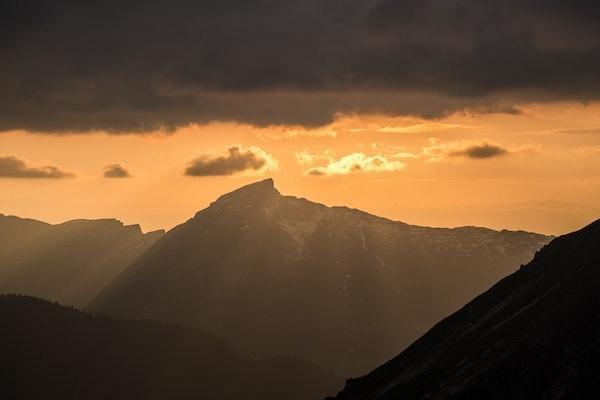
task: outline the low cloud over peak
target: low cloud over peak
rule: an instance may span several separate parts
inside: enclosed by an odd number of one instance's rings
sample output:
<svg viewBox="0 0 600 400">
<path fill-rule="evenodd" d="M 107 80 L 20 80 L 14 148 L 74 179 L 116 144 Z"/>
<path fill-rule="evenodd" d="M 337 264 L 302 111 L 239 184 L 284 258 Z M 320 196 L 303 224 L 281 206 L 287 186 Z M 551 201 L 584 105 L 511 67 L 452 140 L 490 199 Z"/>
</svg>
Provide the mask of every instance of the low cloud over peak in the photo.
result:
<svg viewBox="0 0 600 400">
<path fill-rule="evenodd" d="M 119 164 L 112 164 L 105 167 L 104 170 L 103 176 L 106 178 L 126 178 L 131 177 L 129 171 Z"/>
<path fill-rule="evenodd" d="M 12 178 L 35 179 L 43 178 L 58 179 L 72 177 L 73 174 L 64 171 L 55 166 L 42 166 L 38 167 L 29 165 L 24 161 L 13 156 L 7 156 L 5 157 L 0 157 L 0 177 L 5 178 Z"/>
<path fill-rule="evenodd" d="M 233 146 L 228 149 L 226 153 L 215 153 L 202 155 L 190 162 L 185 170 L 185 175 L 190 176 L 225 176 L 237 174 L 259 174 L 276 168 L 277 164 L 276 160 L 270 155 L 261 149 L 256 147 L 252 147 L 244 148 L 240 146 Z"/>
</svg>

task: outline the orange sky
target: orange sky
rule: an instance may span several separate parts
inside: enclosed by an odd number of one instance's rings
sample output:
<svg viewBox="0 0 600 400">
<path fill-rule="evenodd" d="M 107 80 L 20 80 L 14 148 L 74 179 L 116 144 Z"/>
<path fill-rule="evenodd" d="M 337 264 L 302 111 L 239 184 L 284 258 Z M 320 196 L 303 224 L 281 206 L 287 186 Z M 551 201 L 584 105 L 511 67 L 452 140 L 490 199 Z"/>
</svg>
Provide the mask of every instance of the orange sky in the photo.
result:
<svg viewBox="0 0 600 400">
<path fill-rule="evenodd" d="M 558 234 L 576 229 L 600 216 L 600 105 L 562 104 L 521 106 L 521 115 L 455 115 L 435 121 L 377 116 L 340 116 L 334 124 L 315 130 L 296 128 L 262 128 L 233 124 L 214 124 L 188 127 L 169 134 L 130 135 L 80 134 L 58 136 L 15 132 L 0 133 L 0 157 L 15 156 L 33 166 L 54 165 L 75 175 L 70 179 L 32 179 L 0 178 L 0 212 L 55 222 L 76 218 L 115 217 L 127 223 L 140 223 L 144 230 L 171 227 L 186 220 L 221 194 L 240 186 L 267 177 L 273 177 L 277 188 L 283 193 L 304 197 L 330 205 L 345 205 L 411 224 L 442 226 L 474 225 Z M 233 145 L 260 149 L 271 157 L 272 163 L 262 170 L 222 177 L 191 177 L 182 175 L 189 161 L 202 154 L 223 153 Z M 484 159 L 468 158 L 467 150 L 484 144 L 501 149 L 504 154 Z M 102 178 L 103 167 L 119 162 L 134 176 L 124 179 Z M 315 169 L 323 175 L 316 177 L 305 172 Z"/>
</svg>

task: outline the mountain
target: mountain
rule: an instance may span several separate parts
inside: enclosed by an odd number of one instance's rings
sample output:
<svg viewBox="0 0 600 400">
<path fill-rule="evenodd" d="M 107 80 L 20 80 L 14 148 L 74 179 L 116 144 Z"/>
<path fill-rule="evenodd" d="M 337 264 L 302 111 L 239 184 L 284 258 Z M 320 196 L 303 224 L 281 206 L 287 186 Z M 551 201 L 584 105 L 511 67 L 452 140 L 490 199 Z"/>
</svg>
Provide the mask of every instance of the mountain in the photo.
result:
<svg viewBox="0 0 600 400">
<path fill-rule="evenodd" d="M 273 400 L 277 399 L 308 400 L 322 397 L 328 392 L 340 387 L 340 381 L 305 362 L 288 358 L 253 360 L 239 356 L 221 340 L 214 336 L 198 330 L 145 321 L 121 321 L 92 315 L 34 298 L 14 295 L 0 297 L 0 352 L 2 356 L 0 396 L 5 399 L 158 399 Z"/>
<path fill-rule="evenodd" d="M 523 232 L 497 231 L 481 228 L 436 229 L 408 225 L 344 207 L 328 207 L 300 198 L 280 195 L 270 179 L 243 187 L 223 196 L 189 220 L 166 234 L 142 255 L 93 302 L 92 309 L 111 315 L 191 324 L 221 336 L 239 350 L 258 356 L 282 354 L 302 357 L 342 376 L 366 372 L 404 348 L 441 318 L 452 312 L 530 259 L 539 248 L 551 239 L 546 236 Z"/>
<path fill-rule="evenodd" d="M 581 230 L 558 238 L 539 252 L 532 262 L 498 283 L 492 288 L 440 323 L 398 356 L 364 377 L 348 381 L 345 390 L 334 398 L 338 400 L 437 399 L 556 399 L 600 399 L 600 220 Z"/>
<path fill-rule="evenodd" d="M 138 225 L 125 226 L 115 219 L 93 220 L 75 220 L 56 225 L 52 225 L 38 221 L 0 214 L 0 293 L 22 293 L 83 307 L 101 292 L 107 284 L 127 268 L 131 262 L 150 247 L 165 232 L 157 231 L 144 234 Z"/>
</svg>

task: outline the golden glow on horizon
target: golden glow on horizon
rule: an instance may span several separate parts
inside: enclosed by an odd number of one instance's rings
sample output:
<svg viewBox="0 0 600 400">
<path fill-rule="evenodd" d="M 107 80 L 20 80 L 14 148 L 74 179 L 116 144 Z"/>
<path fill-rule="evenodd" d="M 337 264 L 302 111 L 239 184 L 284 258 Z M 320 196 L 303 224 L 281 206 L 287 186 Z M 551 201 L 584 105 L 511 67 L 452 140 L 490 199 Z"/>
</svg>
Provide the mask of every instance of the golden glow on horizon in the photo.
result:
<svg viewBox="0 0 600 400">
<path fill-rule="evenodd" d="M 127 223 L 140 223 L 145 230 L 171 227 L 186 220 L 220 195 L 237 187 L 267 177 L 273 177 L 281 193 L 304 197 L 330 205 L 345 205 L 404 222 L 433 226 L 479 225 L 497 228 L 520 229 L 556 234 L 574 230 L 600 216 L 600 105 L 551 104 L 524 106 L 522 115 L 454 115 L 436 121 L 378 116 L 341 117 L 332 125 L 312 130 L 298 128 L 260 128 L 224 123 L 185 127 L 172 134 L 127 135 L 86 134 L 57 136 L 12 132 L 0 133 L 0 156 L 15 156 L 36 165 L 55 165 L 76 175 L 72 179 L 22 179 L 0 178 L 0 212 L 55 222 L 76 218 L 116 217 Z M 224 151 L 234 145 L 259 148 L 277 161 L 277 168 L 262 175 L 248 173 L 229 177 L 191 177 L 183 175 L 186 165 L 200 155 Z M 131 173 L 132 178 L 108 179 L 102 177 L 104 166 L 119 163 Z"/>
</svg>

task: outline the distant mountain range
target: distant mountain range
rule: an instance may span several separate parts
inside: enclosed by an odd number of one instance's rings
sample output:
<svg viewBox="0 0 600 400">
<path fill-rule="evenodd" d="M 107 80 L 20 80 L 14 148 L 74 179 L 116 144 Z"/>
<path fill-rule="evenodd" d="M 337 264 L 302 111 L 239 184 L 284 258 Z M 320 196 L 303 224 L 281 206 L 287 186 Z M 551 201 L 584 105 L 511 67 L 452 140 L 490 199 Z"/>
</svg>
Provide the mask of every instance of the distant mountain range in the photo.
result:
<svg viewBox="0 0 600 400">
<path fill-rule="evenodd" d="M 300 198 L 280 195 L 271 180 L 265 180 L 239 189 L 223 196 L 189 220 L 166 233 L 147 250 L 92 303 L 91 310 L 122 317 L 151 319 L 196 326 L 222 337 L 238 350 L 254 356 L 288 355 L 303 358 L 337 374 L 347 376 L 364 373 L 402 350 L 435 323 L 531 259 L 536 251 L 552 239 L 547 236 L 519 231 L 500 231 L 471 227 L 448 229 L 412 226 L 344 207 L 328 207 Z"/>
<path fill-rule="evenodd" d="M 525 400 L 536 399 L 575 400 L 600 399 L 600 220 L 579 231 L 559 237 L 542 249 L 530 263 L 499 282 L 495 286 L 437 325 L 398 356 L 362 378 L 350 380 L 335 400 L 450 399 Z"/>
<path fill-rule="evenodd" d="M 322 398 L 326 393 L 339 390 L 342 381 L 304 361 L 283 357 L 270 359 L 254 360 L 238 355 L 222 341 L 213 335 L 195 329 L 179 327 L 147 321 L 120 321 L 98 316 L 94 316 L 34 298 L 12 295 L 0 297 L 0 383 L 0 398 L 5 399 L 61 399 L 68 400 L 143 399 L 278 400 L 284 398 L 290 400 L 306 400 Z"/>
<path fill-rule="evenodd" d="M 54 225 L 34 220 L 0 214 L 0 293 L 17 293 L 26 294 L 80 307 L 84 307 L 106 287 L 110 282 L 127 268 L 133 260 L 146 251 L 165 231 L 157 231 L 143 234 L 138 225 L 124 226 L 121 222 L 112 219 L 98 220 L 76 220 Z"/>
</svg>

